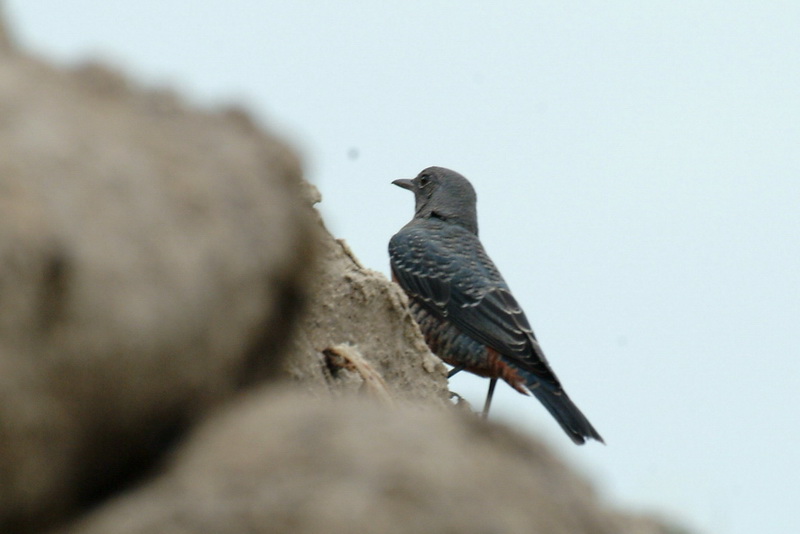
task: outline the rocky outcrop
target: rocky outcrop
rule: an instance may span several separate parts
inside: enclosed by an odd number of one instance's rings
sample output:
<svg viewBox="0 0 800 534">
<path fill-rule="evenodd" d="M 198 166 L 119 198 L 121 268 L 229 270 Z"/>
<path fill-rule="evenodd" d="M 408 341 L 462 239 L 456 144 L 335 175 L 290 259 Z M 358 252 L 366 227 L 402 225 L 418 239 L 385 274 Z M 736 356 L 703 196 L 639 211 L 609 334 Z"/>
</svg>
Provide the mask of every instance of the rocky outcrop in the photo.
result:
<svg viewBox="0 0 800 534">
<path fill-rule="evenodd" d="M 587 484 L 537 442 L 451 406 L 443 365 L 426 348 L 399 289 L 383 276 L 362 267 L 344 243 L 329 236 L 311 204 L 319 200 L 314 189 L 304 184 L 293 152 L 237 110 L 215 112 L 192 110 L 173 94 L 136 88 L 125 78 L 97 65 L 64 72 L 14 50 L 0 37 L 0 449 L 0 533 L 110 533 L 433 532 L 674 533 L 662 523 L 611 511 Z"/>
</svg>

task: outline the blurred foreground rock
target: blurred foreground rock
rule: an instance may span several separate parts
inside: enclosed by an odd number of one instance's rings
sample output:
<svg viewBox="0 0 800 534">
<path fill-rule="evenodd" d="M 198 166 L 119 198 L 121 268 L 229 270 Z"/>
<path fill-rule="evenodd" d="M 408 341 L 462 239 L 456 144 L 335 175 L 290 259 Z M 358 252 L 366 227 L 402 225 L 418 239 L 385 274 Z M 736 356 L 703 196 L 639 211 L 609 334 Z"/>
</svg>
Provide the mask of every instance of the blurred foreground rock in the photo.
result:
<svg viewBox="0 0 800 534">
<path fill-rule="evenodd" d="M 199 417 L 245 385 L 273 373 L 308 284 L 318 228 L 308 200 L 303 200 L 299 166 L 290 150 L 252 125 L 241 113 L 196 113 L 170 94 L 135 90 L 122 78 L 98 66 L 67 73 L 16 53 L 0 54 L 0 392 L 0 533 L 33 529 L 90 504 L 139 476 L 163 450 Z"/>
<path fill-rule="evenodd" d="M 296 157 L 284 144 L 254 126 L 243 112 L 196 112 L 171 93 L 139 90 L 122 77 L 98 66 L 62 71 L 15 51 L 0 35 L 0 459 L 0 533 L 56 532 L 66 534 L 120 533 L 425 532 L 670 533 L 661 523 L 612 512 L 597 499 L 588 485 L 534 441 L 450 407 L 444 367 L 426 348 L 397 288 L 382 275 L 362 268 L 344 243 L 331 238 L 312 207 L 317 193 L 302 181 Z M 280 375 L 287 384 L 277 387 L 265 382 Z"/>
<path fill-rule="evenodd" d="M 272 389 L 249 398 L 211 421 L 192 436 L 160 477 L 138 490 L 113 502 L 63 534 L 175 534 L 188 532 L 226 534 L 330 533 L 496 533 L 603 534 L 668 532 L 652 524 L 609 513 L 602 507 L 585 482 L 571 472 L 539 444 L 499 426 L 486 423 L 467 413 L 451 410 L 410 407 L 392 407 L 367 399 L 344 398 L 323 403 L 301 393 Z"/>
</svg>

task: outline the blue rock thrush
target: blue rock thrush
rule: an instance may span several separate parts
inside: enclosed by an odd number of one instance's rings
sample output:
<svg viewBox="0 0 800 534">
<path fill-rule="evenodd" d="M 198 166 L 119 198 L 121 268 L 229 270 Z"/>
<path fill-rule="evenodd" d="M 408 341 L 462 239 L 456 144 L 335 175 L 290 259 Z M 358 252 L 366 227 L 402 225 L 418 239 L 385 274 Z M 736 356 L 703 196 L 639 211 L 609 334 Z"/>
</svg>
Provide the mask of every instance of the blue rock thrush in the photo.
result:
<svg viewBox="0 0 800 534">
<path fill-rule="evenodd" d="M 422 171 L 416 178 L 395 180 L 393 184 L 412 191 L 416 197 L 414 218 L 390 239 L 389 248 L 393 278 L 408 295 L 412 313 L 432 351 L 453 367 L 448 378 L 462 369 L 491 379 L 483 415 L 487 416 L 496 380 L 500 378 L 521 393 L 536 396 L 575 443 L 583 444 L 588 437 L 603 442 L 602 438 L 567 395 L 546 359 L 522 310 L 495 265 L 486 253 L 478 237 L 476 194 L 468 180 L 456 172 L 441 167 L 431 167 Z"/>
</svg>

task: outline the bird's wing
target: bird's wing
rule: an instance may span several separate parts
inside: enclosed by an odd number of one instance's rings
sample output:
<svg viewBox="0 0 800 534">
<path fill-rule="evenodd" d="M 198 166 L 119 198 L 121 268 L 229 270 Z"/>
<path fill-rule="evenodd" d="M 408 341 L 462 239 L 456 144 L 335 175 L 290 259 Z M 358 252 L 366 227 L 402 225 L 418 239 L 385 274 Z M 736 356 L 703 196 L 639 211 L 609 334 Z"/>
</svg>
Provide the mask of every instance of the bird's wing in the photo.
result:
<svg viewBox="0 0 800 534">
<path fill-rule="evenodd" d="M 391 267 L 394 277 L 405 291 L 423 303 L 430 311 L 451 322 L 467 335 L 498 352 L 552 387 L 561 388 L 558 380 L 550 368 L 524 313 L 491 260 L 474 234 L 456 229 L 429 232 L 424 228 L 407 227 L 390 240 Z"/>
</svg>

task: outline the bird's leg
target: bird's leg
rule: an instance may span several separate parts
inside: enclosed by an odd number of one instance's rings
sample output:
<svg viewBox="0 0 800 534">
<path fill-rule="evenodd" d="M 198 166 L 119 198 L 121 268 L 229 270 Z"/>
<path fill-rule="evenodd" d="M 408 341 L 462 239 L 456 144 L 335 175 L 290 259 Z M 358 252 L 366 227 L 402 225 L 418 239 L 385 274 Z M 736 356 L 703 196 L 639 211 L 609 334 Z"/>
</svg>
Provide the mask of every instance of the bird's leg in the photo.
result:
<svg viewBox="0 0 800 534">
<path fill-rule="evenodd" d="M 447 375 L 447 379 L 451 378 L 453 376 L 459 372 L 465 369 L 465 365 L 459 365 L 454 367 L 449 371 Z"/>
<path fill-rule="evenodd" d="M 487 395 L 486 399 L 482 413 L 482 416 L 485 420 L 488 416 L 488 413 L 491 405 L 493 394 L 497 382 L 497 378 L 491 378 Z"/>
</svg>

